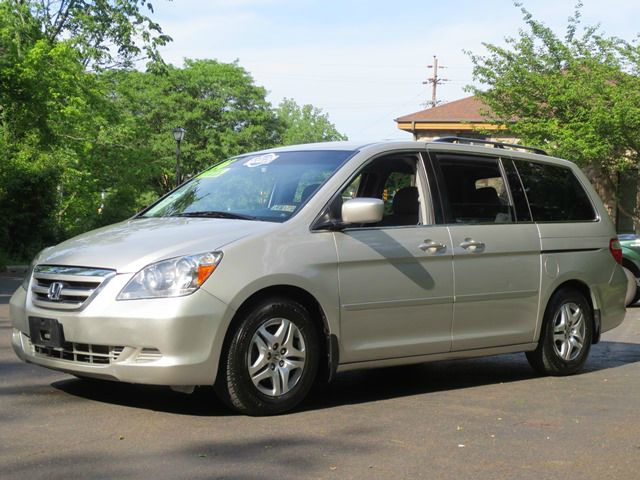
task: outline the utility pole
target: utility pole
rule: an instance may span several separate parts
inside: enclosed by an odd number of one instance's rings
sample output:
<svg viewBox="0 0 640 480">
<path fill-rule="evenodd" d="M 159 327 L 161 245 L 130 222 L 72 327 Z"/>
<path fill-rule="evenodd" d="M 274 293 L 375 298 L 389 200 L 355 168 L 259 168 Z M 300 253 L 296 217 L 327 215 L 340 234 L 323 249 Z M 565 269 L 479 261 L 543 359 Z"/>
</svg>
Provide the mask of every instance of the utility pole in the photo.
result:
<svg viewBox="0 0 640 480">
<path fill-rule="evenodd" d="M 449 80 L 448 79 L 440 78 L 438 76 L 438 69 L 442 69 L 446 68 L 442 66 L 438 66 L 438 59 L 434 54 L 433 58 L 434 60 L 432 65 L 428 65 L 427 68 L 432 68 L 432 76 L 422 83 L 425 84 L 431 84 L 432 88 L 432 96 L 431 101 L 426 102 L 426 106 L 428 106 L 432 108 L 442 102 L 437 100 L 437 86 Z"/>
</svg>

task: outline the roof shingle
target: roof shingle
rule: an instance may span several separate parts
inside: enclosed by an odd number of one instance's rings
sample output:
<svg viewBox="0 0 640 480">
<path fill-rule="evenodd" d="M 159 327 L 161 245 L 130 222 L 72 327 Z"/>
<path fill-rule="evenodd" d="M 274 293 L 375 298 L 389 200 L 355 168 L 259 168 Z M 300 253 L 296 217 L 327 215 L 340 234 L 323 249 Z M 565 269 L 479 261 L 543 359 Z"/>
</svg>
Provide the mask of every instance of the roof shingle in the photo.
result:
<svg viewBox="0 0 640 480">
<path fill-rule="evenodd" d="M 465 98 L 424 110 L 399 117 L 394 121 L 401 122 L 485 122 L 489 119 L 481 114 L 484 112 L 487 114 L 491 114 L 491 109 L 475 96 L 470 96 Z"/>
</svg>

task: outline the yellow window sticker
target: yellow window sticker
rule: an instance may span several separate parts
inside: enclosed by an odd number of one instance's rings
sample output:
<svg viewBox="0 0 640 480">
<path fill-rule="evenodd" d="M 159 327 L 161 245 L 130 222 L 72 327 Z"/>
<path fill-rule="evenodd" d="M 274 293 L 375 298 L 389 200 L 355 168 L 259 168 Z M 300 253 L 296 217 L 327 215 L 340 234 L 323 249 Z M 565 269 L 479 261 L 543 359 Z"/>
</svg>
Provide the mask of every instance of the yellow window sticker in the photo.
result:
<svg viewBox="0 0 640 480">
<path fill-rule="evenodd" d="M 233 161 L 232 159 L 223 162 L 211 168 L 200 174 L 197 178 L 214 178 L 219 176 L 225 173 L 231 169 L 225 167 Z"/>
</svg>

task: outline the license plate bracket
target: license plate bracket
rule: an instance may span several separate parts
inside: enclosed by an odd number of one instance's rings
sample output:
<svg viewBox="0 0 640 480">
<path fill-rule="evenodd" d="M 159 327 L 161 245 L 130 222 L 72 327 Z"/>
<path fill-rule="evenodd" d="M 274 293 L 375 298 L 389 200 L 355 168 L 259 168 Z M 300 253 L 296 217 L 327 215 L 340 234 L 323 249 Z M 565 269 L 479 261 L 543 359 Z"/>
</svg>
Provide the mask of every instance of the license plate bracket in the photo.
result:
<svg viewBox="0 0 640 480">
<path fill-rule="evenodd" d="M 38 346 L 54 348 L 62 348 L 65 341 L 63 327 L 56 319 L 39 317 L 28 317 L 31 342 L 33 345 Z"/>
</svg>

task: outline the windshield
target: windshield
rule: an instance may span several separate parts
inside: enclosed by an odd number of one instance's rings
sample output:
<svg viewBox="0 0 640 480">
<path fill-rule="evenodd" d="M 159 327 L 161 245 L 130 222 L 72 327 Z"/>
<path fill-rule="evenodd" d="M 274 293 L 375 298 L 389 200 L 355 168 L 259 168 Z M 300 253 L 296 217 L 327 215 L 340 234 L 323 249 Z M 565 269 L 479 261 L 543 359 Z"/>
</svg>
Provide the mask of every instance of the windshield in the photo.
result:
<svg viewBox="0 0 640 480">
<path fill-rule="evenodd" d="M 141 217 L 194 216 L 198 217 L 251 219 L 282 222 L 291 217 L 317 190 L 354 151 L 305 151 L 270 153 L 237 157 L 218 164 L 202 173 L 162 199 L 141 215 Z"/>
</svg>

